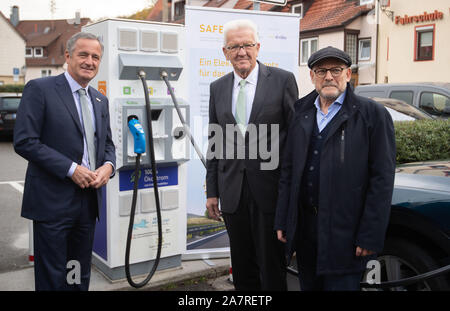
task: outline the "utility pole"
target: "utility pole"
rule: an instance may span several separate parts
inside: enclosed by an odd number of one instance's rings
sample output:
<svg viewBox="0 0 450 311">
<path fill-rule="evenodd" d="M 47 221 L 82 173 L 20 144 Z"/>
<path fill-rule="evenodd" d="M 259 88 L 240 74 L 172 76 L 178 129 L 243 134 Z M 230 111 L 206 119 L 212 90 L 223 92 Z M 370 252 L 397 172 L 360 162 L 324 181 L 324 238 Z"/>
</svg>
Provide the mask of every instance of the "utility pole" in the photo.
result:
<svg viewBox="0 0 450 311">
<path fill-rule="evenodd" d="M 54 23 L 54 17 L 56 10 L 56 0 L 50 0 L 50 4 L 51 20 L 51 26 L 52 30 L 55 28 Z"/>
<path fill-rule="evenodd" d="M 54 15 L 56 11 L 56 0 L 50 0 L 50 6 L 51 18 L 54 19 Z"/>
</svg>

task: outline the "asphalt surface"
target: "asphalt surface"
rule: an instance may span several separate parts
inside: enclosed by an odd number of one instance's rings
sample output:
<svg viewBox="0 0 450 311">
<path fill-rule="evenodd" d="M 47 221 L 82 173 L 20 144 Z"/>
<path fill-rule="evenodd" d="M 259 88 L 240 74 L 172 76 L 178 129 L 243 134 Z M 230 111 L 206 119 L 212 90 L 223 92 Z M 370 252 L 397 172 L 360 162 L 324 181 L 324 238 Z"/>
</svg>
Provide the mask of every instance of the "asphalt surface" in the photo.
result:
<svg viewBox="0 0 450 311">
<path fill-rule="evenodd" d="M 27 163 L 28 162 L 16 154 L 13 149 L 11 137 L 0 137 L 0 273 L 24 268 L 28 266 L 28 253 L 29 245 L 28 230 L 29 220 L 20 217 L 22 198 L 23 184 Z"/>
</svg>

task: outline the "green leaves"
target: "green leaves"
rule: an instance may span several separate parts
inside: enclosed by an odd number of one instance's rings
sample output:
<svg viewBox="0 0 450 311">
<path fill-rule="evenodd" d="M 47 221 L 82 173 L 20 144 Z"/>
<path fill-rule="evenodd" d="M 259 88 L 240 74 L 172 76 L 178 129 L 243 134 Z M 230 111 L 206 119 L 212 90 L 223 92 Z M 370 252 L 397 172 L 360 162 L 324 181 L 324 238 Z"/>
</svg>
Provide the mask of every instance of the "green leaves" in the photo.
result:
<svg viewBox="0 0 450 311">
<path fill-rule="evenodd" d="M 397 154 L 396 159 L 398 164 L 410 162 L 415 162 L 437 160 L 450 159 L 450 120 L 416 120 L 418 121 L 400 122 L 394 122 L 396 139 Z"/>
</svg>

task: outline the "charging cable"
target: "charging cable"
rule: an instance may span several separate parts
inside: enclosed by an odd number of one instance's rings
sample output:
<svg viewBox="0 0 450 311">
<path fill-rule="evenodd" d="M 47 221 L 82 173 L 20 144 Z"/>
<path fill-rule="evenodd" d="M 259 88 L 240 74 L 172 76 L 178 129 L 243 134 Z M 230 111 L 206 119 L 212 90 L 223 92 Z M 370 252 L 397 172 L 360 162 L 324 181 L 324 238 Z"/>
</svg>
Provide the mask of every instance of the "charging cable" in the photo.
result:
<svg viewBox="0 0 450 311">
<path fill-rule="evenodd" d="M 133 196 L 127 238 L 125 258 L 125 269 L 127 281 L 132 287 L 139 288 L 145 286 L 153 276 L 159 263 L 161 255 L 162 243 L 162 221 L 159 194 L 157 180 L 157 176 L 153 137 L 151 110 L 148 89 L 145 72 L 142 69 L 139 73 L 139 77 L 142 82 L 144 90 L 146 106 L 147 123 L 148 131 L 150 156 L 154 194 L 156 205 L 158 228 L 158 239 L 157 254 L 151 270 L 145 279 L 139 283 L 133 282 L 130 272 L 130 265 L 129 260 L 130 252 L 136 205 L 138 189 L 138 185 L 140 169 L 140 161 L 141 155 L 145 150 L 145 134 L 140 124 L 135 116 L 129 116 L 128 125 L 135 139 L 135 146 L 136 160 L 134 176 L 134 181 Z"/>
</svg>

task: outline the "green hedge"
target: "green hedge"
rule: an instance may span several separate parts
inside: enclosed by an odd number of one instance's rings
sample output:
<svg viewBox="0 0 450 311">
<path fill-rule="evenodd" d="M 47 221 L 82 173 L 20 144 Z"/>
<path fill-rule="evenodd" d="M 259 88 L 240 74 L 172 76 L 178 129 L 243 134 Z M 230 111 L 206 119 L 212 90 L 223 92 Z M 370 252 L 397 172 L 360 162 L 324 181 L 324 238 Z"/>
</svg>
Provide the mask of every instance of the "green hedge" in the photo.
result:
<svg viewBox="0 0 450 311">
<path fill-rule="evenodd" d="M 396 159 L 398 164 L 412 162 L 450 159 L 450 120 L 417 120 L 419 121 L 398 122 L 394 122 L 395 127 L 397 154 Z"/>
<path fill-rule="evenodd" d="M 7 84 L 5 85 L 0 85 L 0 92 L 22 93 L 24 88 L 24 85 L 22 84 Z"/>
</svg>

